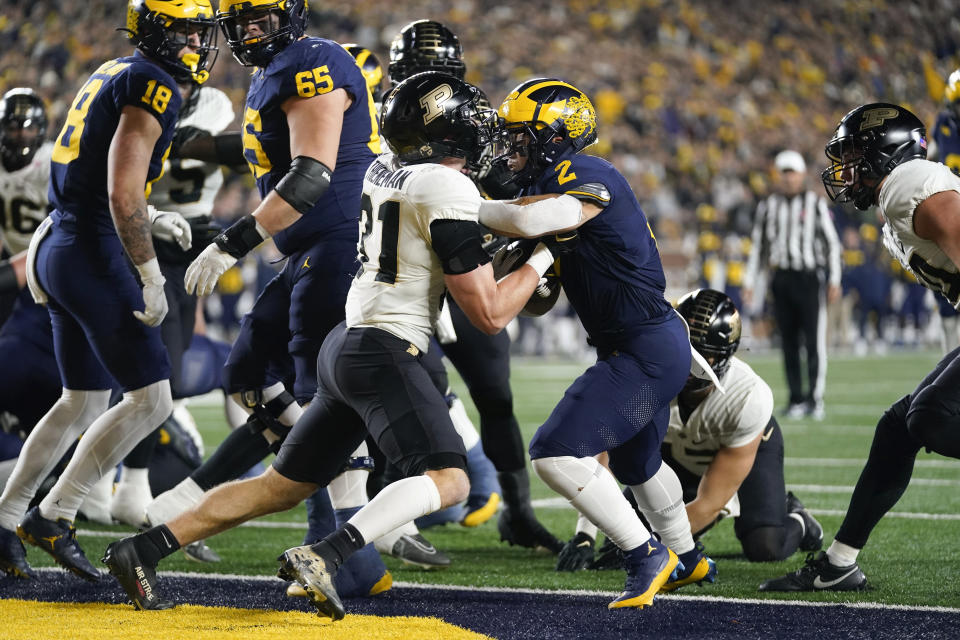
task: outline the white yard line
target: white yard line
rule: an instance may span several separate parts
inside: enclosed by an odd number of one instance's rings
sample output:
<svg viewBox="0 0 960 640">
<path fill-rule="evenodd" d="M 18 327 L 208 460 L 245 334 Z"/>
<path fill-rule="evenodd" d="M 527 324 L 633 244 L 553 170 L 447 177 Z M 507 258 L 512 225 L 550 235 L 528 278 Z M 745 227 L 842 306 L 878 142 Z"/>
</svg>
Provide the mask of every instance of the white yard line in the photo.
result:
<svg viewBox="0 0 960 640">
<path fill-rule="evenodd" d="M 674 594 L 657 595 L 661 598 L 693 602 L 707 602 L 772 606 L 831 607 L 842 607 L 854 609 L 913 611 L 960 614 L 960 608 L 943 607 L 941 606 L 903 605 L 867 602 L 854 603 L 764 599 Z M 394 581 L 393 587 L 416 589 L 433 589 L 466 592 L 476 592 L 510 594 L 531 594 L 542 595 L 616 597 L 618 592 L 593 590 L 553 590 L 526 588 L 492 587 L 487 586 L 477 587 L 458 585 L 425 584 Z M 225 574 L 206 574 L 176 571 L 162 571 L 157 573 L 161 577 L 174 577 L 195 580 L 239 580 L 276 583 L 281 582 L 279 578 L 272 576 Z M 45 567 L 35 569 L 41 572 L 62 572 L 61 568 Z"/>
</svg>

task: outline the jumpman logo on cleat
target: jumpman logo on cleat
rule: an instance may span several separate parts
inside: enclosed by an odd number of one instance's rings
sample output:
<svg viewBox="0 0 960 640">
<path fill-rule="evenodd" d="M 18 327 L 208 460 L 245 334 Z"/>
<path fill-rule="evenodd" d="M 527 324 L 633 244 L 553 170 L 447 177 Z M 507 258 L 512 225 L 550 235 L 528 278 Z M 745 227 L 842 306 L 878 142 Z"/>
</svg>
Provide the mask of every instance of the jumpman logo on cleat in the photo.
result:
<svg viewBox="0 0 960 640">
<path fill-rule="evenodd" d="M 648 556 L 651 555 L 656 552 L 656 548 L 652 547 L 651 543 L 649 541 L 648 543 L 647 549 L 648 553 Z"/>
<path fill-rule="evenodd" d="M 310 268 L 311 265 L 309 263 L 309 256 L 307 256 L 301 268 L 302 269 L 306 269 Z"/>
<path fill-rule="evenodd" d="M 41 540 L 49 543 L 50 549 L 54 549 L 55 543 L 60 538 L 59 534 L 58 536 L 42 537 Z"/>
</svg>

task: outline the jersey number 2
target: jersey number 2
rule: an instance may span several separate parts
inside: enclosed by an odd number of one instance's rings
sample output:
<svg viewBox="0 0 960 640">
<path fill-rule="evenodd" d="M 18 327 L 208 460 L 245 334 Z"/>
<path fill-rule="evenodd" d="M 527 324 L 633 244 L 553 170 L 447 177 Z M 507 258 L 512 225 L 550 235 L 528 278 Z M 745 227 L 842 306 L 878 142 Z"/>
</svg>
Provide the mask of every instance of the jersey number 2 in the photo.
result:
<svg viewBox="0 0 960 640">
<path fill-rule="evenodd" d="M 398 263 L 399 215 L 400 206 L 398 201 L 387 200 L 381 203 L 374 216 L 373 205 L 369 195 L 363 193 L 361 205 L 362 209 L 360 223 L 359 259 L 362 265 L 369 262 L 368 243 L 370 254 L 375 251 L 379 242 L 378 265 L 375 281 L 392 285 L 396 283 Z"/>
</svg>

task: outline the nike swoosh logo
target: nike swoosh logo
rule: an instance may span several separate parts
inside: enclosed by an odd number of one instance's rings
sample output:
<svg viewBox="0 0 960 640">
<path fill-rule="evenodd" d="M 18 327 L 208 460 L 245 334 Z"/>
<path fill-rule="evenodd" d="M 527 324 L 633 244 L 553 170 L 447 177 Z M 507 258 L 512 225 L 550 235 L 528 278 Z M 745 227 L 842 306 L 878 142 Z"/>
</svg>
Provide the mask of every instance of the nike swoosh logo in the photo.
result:
<svg viewBox="0 0 960 640">
<path fill-rule="evenodd" d="M 161 529 L 161 535 L 164 541 L 168 548 L 172 547 L 172 545 L 168 539 L 167 538 L 164 532 Z"/>
<path fill-rule="evenodd" d="M 819 575 L 814 578 L 813 585 L 815 589 L 825 589 L 833 586 L 841 582 L 857 571 L 857 567 L 855 567 L 835 580 L 822 581 Z"/>
<path fill-rule="evenodd" d="M 761 439 L 765 442 L 769 440 L 773 433 L 774 429 L 772 427 L 765 433 L 764 433 Z"/>
</svg>

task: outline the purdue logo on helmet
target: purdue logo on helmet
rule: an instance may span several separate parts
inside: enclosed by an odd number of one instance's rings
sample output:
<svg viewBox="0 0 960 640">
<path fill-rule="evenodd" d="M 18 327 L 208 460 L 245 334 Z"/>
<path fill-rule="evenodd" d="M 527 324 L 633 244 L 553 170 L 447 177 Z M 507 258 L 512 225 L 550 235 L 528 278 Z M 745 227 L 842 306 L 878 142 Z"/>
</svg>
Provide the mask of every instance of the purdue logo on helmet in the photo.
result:
<svg viewBox="0 0 960 640">
<path fill-rule="evenodd" d="M 366 81 L 367 86 L 371 93 L 372 100 L 375 102 L 381 102 L 382 98 L 382 90 L 381 86 L 383 78 L 383 70 L 380 62 L 373 52 L 357 44 L 351 43 L 342 45 L 355 59 Z"/>
<path fill-rule="evenodd" d="M 515 154 L 528 158 L 523 169 L 513 176 L 512 180 L 523 187 L 532 184 L 547 167 L 551 165 L 562 155 L 569 152 L 577 153 L 597 141 L 597 118 L 595 109 L 587 96 L 577 88 L 561 80 L 546 78 L 538 78 L 523 83 L 508 94 L 498 111 L 502 124 L 498 141 L 501 147 L 500 158 Z"/>
<path fill-rule="evenodd" d="M 441 23 L 431 20 L 419 20 L 410 23 L 401 29 L 390 45 L 388 73 L 392 84 L 396 85 L 411 76 L 426 71 L 441 71 L 460 79 L 464 77 L 466 68 L 462 58 L 462 48 L 456 35 Z"/>
<path fill-rule="evenodd" d="M 308 17 L 308 0 L 220 0 L 216 17 L 235 59 L 244 66 L 266 67 L 277 54 L 304 34 Z M 258 20 L 259 34 L 248 34 L 248 23 L 252 20 Z"/>
<path fill-rule="evenodd" d="M 741 338 L 741 317 L 733 301 L 723 293 L 712 289 L 699 289 L 686 294 L 678 301 L 677 310 L 686 321 L 689 328 L 691 345 L 709 362 L 718 379 L 721 379 L 729 367 L 730 359 L 737 351 Z M 687 389 L 704 388 L 712 383 L 708 380 L 693 378 L 688 382 Z"/>
<path fill-rule="evenodd" d="M 915 115 L 901 106 L 885 103 L 871 103 L 852 110 L 841 120 L 832 138 L 825 147 L 825 153 L 831 164 L 820 174 L 828 196 L 835 202 L 853 202 L 858 209 L 865 210 L 875 203 L 879 182 L 898 165 L 915 158 L 926 158 L 927 147 L 925 126 Z"/>
<path fill-rule="evenodd" d="M 48 122 L 43 103 L 39 96 L 30 88 L 15 88 L 6 92 L 0 100 L 0 159 L 8 171 L 15 171 L 29 164 L 44 140 Z"/>
<path fill-rule="evenodd" d="M 402 82 L 390 92 L 383 107 L 380 130 L 389 147 L 402 163 L 409 164 L 432 161 L 445 157 L 465 158 L 468 167 L 475 167 L 485 149 L 492 140 L 494 115 L 492 111 L 484 111 L 479 104 L 481 93 L 477 88 L 464 81 L 440 72 L 426 72 L 413 76 Z"/>
<path fill-rule="evenodd" d="M 214 19 L 214 13 L 209 0 L 128 0 L 126 26 L 123 30 L 127 31 L 128 37 L 142 52 L 160 62 L 177 82 L 185 83 L 191 81 L 202 85 L 207 79 L 216 59 L 216 48 L 217 31 Z M 181 55 L 183 48 L 189 45 L 192 33 L 198 36 L 199 44 L 192 52 Z M 208 60 L 211 51 L 215 56 Z"/>
</svg>

